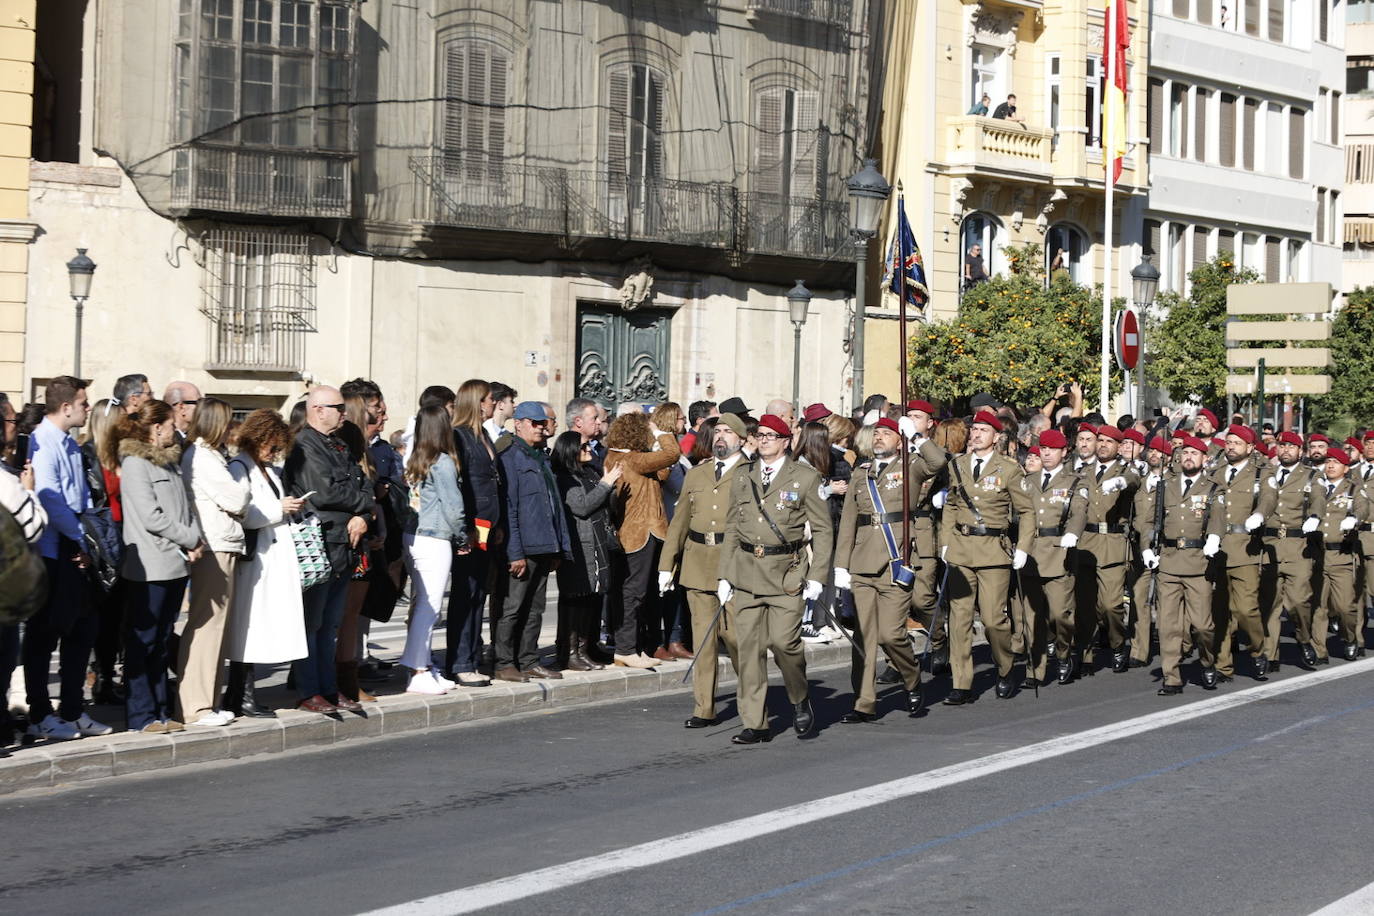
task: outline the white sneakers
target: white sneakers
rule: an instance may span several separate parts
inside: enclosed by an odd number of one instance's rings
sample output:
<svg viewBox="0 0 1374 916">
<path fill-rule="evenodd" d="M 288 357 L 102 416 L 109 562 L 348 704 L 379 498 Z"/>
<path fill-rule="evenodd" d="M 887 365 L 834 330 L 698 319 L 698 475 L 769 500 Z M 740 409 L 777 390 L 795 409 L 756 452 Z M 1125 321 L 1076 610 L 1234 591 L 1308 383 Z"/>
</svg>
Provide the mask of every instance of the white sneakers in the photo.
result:
<svg viewBox="0 0 1374 916">
<path fill-rule="evenodd" d="M 829 636 L 811 624 L 803 624 L 801 628 L 800 636 L 802 643 L 813 644 L 825 644 L 831 641 Z"/>
<path fill-rule="evenodd" d="M 448 688 L 444 687 L 439 678 L 430 670 L 412 673 L 405 693 L 427 695 L 442 695 L 446 693 Z"/>
<path fill-rule="evenodd" d="M 218 727 L 226 726 L 235 720 L 236 716 L 232 713 L 225 710 L 215 710 L 206 714 L 193 722 L 187 723 L 188 727 L 195 728 Z"/>
<path fill-rule="evenodd" d="M 114 732 L 112 727 L 95 721 L 87 713 L 83 713 L 76 721 L 64 720 L 51 713 L 40 722 L 29 726 L 27 732 L 30 736 L 50 740 L 74 740 L 84 737 L 106 736 Z"/>
<path fill-rule="evenodd" d="M 446 691 L 456 689 L 458 685 L 455 681 L 449 679 L 442 675 L 438 669 L 431 668 L 430 673 L 436 682 Z"/>
</svg>

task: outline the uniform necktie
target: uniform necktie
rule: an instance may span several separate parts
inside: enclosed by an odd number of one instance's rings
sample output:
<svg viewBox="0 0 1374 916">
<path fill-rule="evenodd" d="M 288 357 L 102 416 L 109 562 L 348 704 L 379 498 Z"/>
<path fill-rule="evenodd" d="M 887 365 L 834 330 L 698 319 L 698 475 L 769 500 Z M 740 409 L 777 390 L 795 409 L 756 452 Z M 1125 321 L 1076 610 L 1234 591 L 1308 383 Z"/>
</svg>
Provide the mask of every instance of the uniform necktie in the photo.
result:
<svg viewBox="0 0 1374 916">
<path fill-rule="evenodd" d="M 1193 483 L 1193 480 L 1185 477 L 1183 480 L 1182 496 L 1186 496 Z"/>
<path fill-rule="evenodd" d="M 876 466 L 876 472 L 875 476 L 880 477 L 884 472 L 889 462 L 878 462 Z"/>
<path fill-rule="evenodd" d="M 1326 488 L 1326 494 L 1329 499 L 1334 494 L 1335 485 L 1331 483 L 1327 483 Z"/>
<path fill-rule="evenodd" d="M 765 492 L 770 485 L 773 472 L 771 468 L 765 466 L 763 469 L 763 484 Z"/>
<path fill-rule="evenodd" d="M 1279 470 L 1278 485 L 1280 488 L 1284 486 L 1289 472 L 1288 468 Z"/>
<path fill-rule="evenodd" d="M 722 477 L 725 466 L 725 462 L 722 460 L 717 460 L 715 464 L 715 480 L 719 481 Z"/>
<path fill-rule="evenodd" d="M 1045 472 L 1043 476 L 1042 487 L 1042 491 L 1046 490 L 1050 481 L 1052 476 L 1052 472 Z"/>
<path fill-rule="evenodd" d="M 1100 483 L 1103 477 L 1105 470 L 1105 465 L 1099 465 L 1097 472 L 1095 477 L 1096 481 Z"/>
<path fill-rule="evenodd" d="M 975 458 L 973 465 L 973 476 L 976 481 L 979 478 L 984 459 L 979 458 Z"/>
<path fill-rule="evenodd" d="M 1227 480 L 1228 486 L 1233 483 L 1236 476 L 1238 472 L 1238 468 L 1233 467 L 1228 470 L 1228 478 Z"/>
</svg>

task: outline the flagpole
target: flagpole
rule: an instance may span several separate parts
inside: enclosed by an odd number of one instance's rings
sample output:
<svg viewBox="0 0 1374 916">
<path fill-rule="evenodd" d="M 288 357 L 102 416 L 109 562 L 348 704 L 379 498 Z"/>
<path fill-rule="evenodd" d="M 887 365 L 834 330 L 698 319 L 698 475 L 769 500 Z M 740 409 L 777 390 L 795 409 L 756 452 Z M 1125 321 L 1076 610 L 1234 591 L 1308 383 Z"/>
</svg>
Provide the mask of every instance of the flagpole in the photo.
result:
<svg viewBox="0 0 1374 916">
<path fill-rule="evenodd" d="M 904 416 L 909 398 L 908 354 L 906 325 L 907 317 L 907 304 L 910 293 L 908 289 L 907 260 L 911 253 L 906 250 L 903 224 L 905 219 L 903 186 L 899 179 L 897 183 L 899 214 L 898 227 L 899 242 L 898 253 L 900 263 L 897 267 L 901 290 L 899 302 L 900 384 L 901 409 Z M 903 567 L 910 565 L 909 475 L 910 454 L 908 440 L 905 433 L 901 433 L 902 503 L 902 534 L 900 556 Z"/>
<path fill-rule="evenodd" d="M 1104 44 L 1107 70 L 1102 105 L 1103 136 L 1102 140 L 1105 190 L 1104 243 L 1105 256 L 1102 307 L 1099 409 L 1104 419 L 1109 419 L 1109 413 L 1112 284 L 1114 253 L 1113 241 L 1114 215 L 1113 211 L 1115 178 L 1114 171 L 1115 138 L 1113 134 L 1114 120 L 1108 113 L 1107 96 L 1116 91 L 1117 27 L 1117 0 L 1108 0 L 1105 24 L 1107 38 Z"/>
</svg>

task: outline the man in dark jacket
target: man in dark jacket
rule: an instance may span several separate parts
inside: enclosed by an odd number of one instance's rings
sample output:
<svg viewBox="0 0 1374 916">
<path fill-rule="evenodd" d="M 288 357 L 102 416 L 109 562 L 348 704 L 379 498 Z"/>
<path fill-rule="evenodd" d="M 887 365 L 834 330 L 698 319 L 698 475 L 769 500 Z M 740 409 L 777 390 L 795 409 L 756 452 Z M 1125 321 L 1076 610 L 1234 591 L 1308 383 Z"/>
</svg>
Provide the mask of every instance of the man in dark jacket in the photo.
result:
<svg viewBox="0 0 1374 916">
<path fill-rule="evenodd" d="M 297 435 L 283 470 L 283 485 L 289 494 L 306 499 L 308 509 L 319 518 L 331 568 L 330 578 L 303 591 L 308 657 L 292 662 L 296 686 L 302 698 L 297 706 L 310 711 L 332 714 L 339 709 L 362 710 L 358 702 L 337 693 L 335 654 L 338 629 L 343 614 L 348 582 L 355 565 L 354 552 L 366 533 L 375 502 L 359 464 L 350 458 L 346 444 L 335 435 L 344 422 L 344 401 L 340 390 L 330 387 L 316 387 L 307 396 L 306 424 Z"/>
<path fill-rule="evenodd" d="M 534 678 L 562 678 L 561 674 L 539 664 L 538 641 L 546 599 L 547 578 L 562 559 L 571 557 L 571 546 L 561 499 L 544 448 L 548 433 L 547 414 L 542 403 L 526 401 L 516 407 L 514 441 L 499 455 L 505 492 L 507 578 L 504 598 L 493 636 L 496 679 L 521 682 Z"/>
</svg>

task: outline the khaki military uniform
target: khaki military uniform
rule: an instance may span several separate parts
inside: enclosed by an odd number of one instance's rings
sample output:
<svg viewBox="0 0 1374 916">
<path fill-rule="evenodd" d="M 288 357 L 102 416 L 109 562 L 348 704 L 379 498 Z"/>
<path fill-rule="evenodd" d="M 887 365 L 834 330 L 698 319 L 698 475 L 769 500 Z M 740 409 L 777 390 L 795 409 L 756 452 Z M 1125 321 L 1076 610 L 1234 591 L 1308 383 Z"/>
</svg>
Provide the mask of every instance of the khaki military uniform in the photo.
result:
<svg viewBox="0 0 1374 916">
<path fill-rule="evenodd" d="M 1374 523 L 1365 520 L 1358 527 L 1362 567 L 1360 605 L 1366 608 L 1374 599 Z M 1367 499 L 1374 501 L 1374 463 L 1362 462 L 1357 466 L 1350 468 L 1347 477 L 1354 480 L 1361 486 Z"/>
<path fill-rule="evenodd" d="M 878 461 L 855 470 L 845 498 L 835 548 L 834 567 L 849 570 L 858 623 L 852 660 L 852 678 L 856 711 L 871 714 L 876 711 L 876 671 L 878 648 L 884 651 L 909 692 L 919 684 L 920 670 L 904 625 L 912 600 L 907 588 L 892 582 L 888 544 L 880 526 L 884 521 L 891 525 L 896 543 L 901 543 L 903 464 L 894 458 L 878 473 Z M 922 502 L 922 485 L 944 467 L 948 456 L 932 441 L 926 438 L 907 464 L 908 511 L 914 513 Z M 881 509 L 874 505 L 869 489 L 870 474 L 876 483 Z"/>
<path fill-rule="evenodd" d="M 1029 676 L 1043 681 L 1046 677 L 1048 632 L 1053 631 L 1056 655 L 1066 659 L 1074 648 L 1075 604 L 1072 550 L 1060 547 L 1064 534 L 1073 534 L 1081 539 L 1086 519 L 1087 504 L 1080 476 L 1061 464 L 1046 482 L 1044 472 L 1024 476 L 1020 486 L 1029 496 L 1030 508 L 1019 520 L 1020 529 L 1032 528 L 1032 535 L 1028 561 L 1020 576 L 1032 617 L 1027 651 Z"/>
<path fill-rule="evenodd" d="M 1360 547 L 1357 528 L 1347 533 L 1340 529 L 1346 518 L 1354 518 L 1357 526 L 1370 520 L 1370 503 L 1361 482 L 1348 476 L 1333 486 L 1324 481 L 1314 485 L 1322 489 L 1325 502 L 1319 529 L 1314 538 L 1322 547 L 1321 586 L 1311 625 L 1312 643 L 1319 659 L 1328 657 L 1326 630 L 1328 618 L 1340 623 L 1342 639 L 1346 645 L 1356 645 L 1363 649 L 1363 623 L 1364 611 L 1357 583 L 1360 565 Z"/>
<path fill-rule="evenodd" d="M 1133 615 L 1130 656 L 1133 666 L 1143 666 L 1149 661 L 1151 645 L 1151 628 L 1154 621 L 1154 608 L 1149 600 L 1151 583 L 1158 581 L 1142 564 L 1141 549 L 1149 546 L 1148 541 L 1154 503 L 1152 490 L 1148 489 L 1149 481 L 1156 471 L 1147 467 L 1142 474 L 1142 482 L 1133 495 L 1132 522 L 1136 535 L 1132 544 L 1130 567 L 1128 575 Z"/>
<path fill-rule="evenodd" d="M 800 636 L 803 605 L 802 591 L 808 579 L 826 579 L 830 565 L 833 541 L 829 510 L 820 494 L 821 478 L 814 469 L 787 456 L 767 487 L 763 483 L 763 462 L 761 458 L 734 475 L 718 577 L 729 582 L 734 589 L 738 705 L 743 727 L 760 731 L 767 731 L 766 693 L 767 687 L 766 653 L 770 648 L 783 677 L 789 699 L 795 705 L 808 697 L 804 652 Z M 783 535 L 781 542 L 765 518 L 765 512 Z M 810 527 L 810 556 L 806 549 L 807 523 Z"/>
<path fill-rule="evenodd" d="M 1182 685 L 1180 666 L 1185 639 L 1191 634 L 1203 667 L 1213 667 L 1214 626 L 1212 614 L 1213 564 L 1203 554 L 1204 539 L 1212 535 L 1220 536 L 1224 533 L 1225 497 L 1215 482 L 1201 472 L 1185 491 L 1186 478 L 1180 474 L 1170 474 L 1154 485 L 1148 513 L 1137 515 L 1136 522 L 1143 547 L 1152 547 L 1160 557 L 1157 587 L 1157 609 L 1162 674 L 1165 685 Z M 1158 501 L 1162 501 L 1163 515 L 1162 526 L 1156 536 Z"/>
<path fill-rule="evenodd" d="M 715 719 L 715 696 L 718 672 L 718 640 L 723 641 L 737 673 L 738 669 L 732 601 L 722 610 L 717 595 L 721 548 L 724 538 L 734 478 L 737 474 L 748 473 L 749 464 L 741 453 L 717 481 L 715 459 L 703 462 L 687 471 L 660 557 L 660 571 L 677 573 L 677 583 L 684 588 L 695 641 L 693 676 L 694 717 Z"/>
<path fill-rule="evenodd" d="M 1267 518 L 1273 511 L 1277 500 L 1277 490 L 1263 485 L 1267 470 L 1255 460 L 1254 453 L 1237 467 L 1226 463 L 1211 473 L 1211 478 L 1225 495 L 1225 532 L 1223 537 L 1224 575 L 1219 576 L 1214 595 L 1214 611 L 1216 667 L 1219 673 L 1229 677 L 1234 676 L 1233 639 L 1238 631 L 1243 632 L 1253 657 L 1258 657 L 1264 652 L 1265 632 L 1259 590 L 1264 551 L 1261 531 L 1247 532 L 1244 522 L 1255 513 Z"/>
<path fill-rule="evenodd" d="M 925 627 L 932 648 L 937 650 L 947 645 L 947 627 L 944 615 L 937 613 L 940 572 L 938 526 L 940 511 L 935 508 L 932 498 L 948 475 L 942 472 L 926 479 L 921 483 L 910 525 L 912 541 L 912 564 L 916 575 L 910 597 L 912 617 Z"/>
<path fill-rule="evenodd" d="M 1272 511 L 1265 518 L 1263 536 L 1267 562 L 1272 564 L 1272 600 L 1265 612 L 1266 638 L 1264 648 L 1266 656 L 1272 663 L 1279 660 L 1280 615 L 1286 609 L 1299 645 L 1311 644 L 1312 587 L 1317 551 L 1312 542 L 1300 529 L 1309 516 L 1322 516 L 1325 508 L 1325 491 L 1313 471 L 1299 463 L 1290 469 L 1278 464 L 1263 486 L 1273 490 L 1276 498 Z"/>
<path fill-rule="evenodd" d="M 1082 653 L 1085 665 L 1090 664 L 1099 631 L 1105 629 L 1113 652 L 1124 652 L 1128 635 L 1124 601 L 1129 557 L 1127 526 L 1132 500 L 1140 479 L 1135 470 L 1122 460 L 1115 460 L 1086 467 L 1081 473 L 1082 489 L 1086 495 L 1086 519 L 1083 538 L 1078 547 L 1078 564 L 1075 575 L 1078 616 L 1076 623 L 1077 648 Z M 1118 477 L 1125 481 L 1126 488 L 1109 493 L 1103 490 L 1103 483 Z"/>
<path fill-rule="evenodd" d="M 961 455 L 951 465 L 950 490 L 941 525 L 942 543 L 947 547 L 950 651 L 954 689 L 970 690 L 973 678 L 972 645 L 974 613 L 981 617 L 1000 677 L 1009 677 L 1013 666 L 1012 636 L 1013 624 L 1007 611 L 1012 553 L 1011 526 L 1015 515 L 1028 515 L 1031 507 L 1029 494 L 1020 486 L 1024 472 L 1015 461 L 995 451 L 982 460 L 971 454 Z M 1035 530 L 1027 524 L 1019 533 L 1017 547 L 1028 553 Z"/>
</svg>

